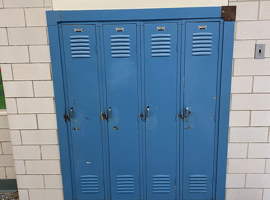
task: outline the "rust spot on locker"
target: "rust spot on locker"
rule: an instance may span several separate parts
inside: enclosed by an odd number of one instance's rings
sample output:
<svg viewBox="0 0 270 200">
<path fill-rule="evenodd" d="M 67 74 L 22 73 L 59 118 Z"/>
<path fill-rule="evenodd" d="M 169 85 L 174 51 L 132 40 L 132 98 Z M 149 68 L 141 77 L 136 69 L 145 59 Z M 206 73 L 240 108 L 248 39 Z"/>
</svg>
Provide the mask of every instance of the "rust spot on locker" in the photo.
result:
<svg viewBox="0 0 270 200">
<path fill-rule="evenodd" d="M 141 120 L 144 122 L 147 120 L 145 118 L 142 112 L 140 115 Z"/>
<path fill-rule="evenodd" d="M 181 113 L 179 113 L 178 116 L 180 119 L 184 119 Z"/>
<path fill-rule="evenodd" d="M 116 126 L 115 127 L 114 125 L 113 130 L 118 130 L 118 125 Z"/>
</svg>

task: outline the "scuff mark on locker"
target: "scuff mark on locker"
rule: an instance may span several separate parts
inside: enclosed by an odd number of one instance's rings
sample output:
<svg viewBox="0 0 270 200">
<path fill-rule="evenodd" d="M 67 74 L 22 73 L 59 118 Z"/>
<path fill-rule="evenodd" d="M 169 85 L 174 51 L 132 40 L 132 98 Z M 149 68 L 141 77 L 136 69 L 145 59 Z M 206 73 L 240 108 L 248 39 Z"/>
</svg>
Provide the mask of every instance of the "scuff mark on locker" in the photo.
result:
<svg viewBox="0 0 270 200">
<path fill-rule="evenodd" d="M 118 128 L 119 130 L 118 125 L 117 125 L 113 127 L 113 130 L 118 130 Z"/>
</svg>

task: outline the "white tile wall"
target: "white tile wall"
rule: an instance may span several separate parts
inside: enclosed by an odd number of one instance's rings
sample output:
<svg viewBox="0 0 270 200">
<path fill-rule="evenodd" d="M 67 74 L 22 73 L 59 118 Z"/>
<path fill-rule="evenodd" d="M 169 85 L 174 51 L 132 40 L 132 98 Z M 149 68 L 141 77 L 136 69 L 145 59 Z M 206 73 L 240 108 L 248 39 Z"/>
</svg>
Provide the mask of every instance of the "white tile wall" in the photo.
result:
<svg viewBox="0 0 270 200">
<path fill-rule="evenodd" d="M 25 28 L 9 28 L 7 29 L 8 33 L 9 43 L 11 45 L 38 45 L 47 44 L 46 29 L 45 27 L 29 27 Z"/>
<path fill-rule="evenodd" d="M 8 45 L 7 33 L 6 28 L 0 28 L 0 45 Z"/>
<path fill-rule="evenodd" d="M 11 64 L 2 64 L 0 65 L 1 67 L 2 80 L 6 80 L 5 81 L 9 80 L 13 80 L 13 75 L 12 71 Z"/>
<path fill-rule="evenodd" d="M 34 114 L 23 114 L 19 115 L 10 115 L 8 116 L 9 124 L 9 128 L 12 129 L 37 129 L 37 122 L 36 115 Z"/>
<path fill-rule="evenodd" d="M 4 0 L 0 0 L 0 14 L 0 58 L 7 104 L 7 109 L 17 176 L 20 200 L 43 200 L 52 199 L 59 200 L 63 199 L 61 173 L 59 161 L 59 151 L 54 102 L 53 86 L 51 78 L 50 59 L 46 25 L 45 10 L 51 10 L 52 0 Z M 234 52 L 234 66 L 233 71 L 230 122 L 230 130 L 228 154 L 228 167 L 226 200 L 270 200 L 270 194 L 270 140 L 269 136 L 270 118 L 270 77 L 270 0 L 232 0 L 229 4 L 238 6 Z M 12 155 L 3 153 L 11 153 L 9 132 L 5 124 L 2 130 L 0 122 L 0 178 L 14 177 Z M 254 57 L 255 43 L 266 44 L 266 58 L 257 61 Z"/>
<path fill-rule="evenodd" d="M 269 14 L 270 1 L 262 1 L 260 2 L 260 6 L 259 19 L 262 20 L 270 20 L 270 12 Z"/>
<path fill-rule="evenodd" d="M 43 188 L 45 187 L 44 184 L 44 176 L 42 175 L 17 175 L 17 182 L 18 188 L 27 189 L 39 188 Z"/>
<path fill-rule="evenodd" d="M 50 199 L 61 200 L 65 199 L 63 197 L 63 193 L 61 189 L 46 189 L 44 190 L 29 190 L 30 199 L 37 200 L 46 200 Z"/>
<path fill-rule="evenodd" d="M 27 174 L 61 174 L 60 169 L 60 161 L 56 160 L 42 160 L 38 161 L 25 161 L 26 173 Z"/>
<path fill-rule="evenodd" d="M 44 3 L 43 5 L 43 0 L 33 0 L 35 1 L 31 0 L 2 0 L 4 1 L 4 5 L 6 8 L 13 7 L 11 8 L 22 7 L 27 7 L 25 8 L 32 7 L 43 7 Z"/>
<path fill-rule="evenodd" d="M 25 63 L 29 62 L 29 58 L 28 47 L 26 46 L 0 46 L 0 63 Z M 1 20 L 1 16 L 0 18 Z"/>
<path fill-rule="evenodd" d="M 265 160 L 263 159 L 230 159 L 228 165 L 228 173 L 237 174 L 237 173 L 244 174 L 253 173 L 251 174 L 260 173 L 264 173 L 265 171 Z"/>
<path fill-rule="evenodd" d="M 0 9 L 0 27 L 23 27 L 25 26 L 24 11 L 23 9 Z M 6 1 L 11 1 L 9 0 L 8 0 Z M 18 1 L 16 0 L 15 0 L 13 1 Z"/>
<path fill-rule="evenodd" d="M 54 103 L 53 98 L 18 98 L 17 101 L 18 113 L 54 113 Z"/>
<path fill-rule="evenodd" d="M 50 58 L 49 47 L 48 45 L 44 46 L 31 46 L 29 47 L 30 55 L 30 61 L 33 62 L 50 62 Z"/>
<path fill-rule="evenodd" d="M 15 160 L 26 160 L 41 159 L 41 157 L 40 146 L 13 146 L 13 156 Z"/>
<path fill-rule="evenodd" d="M 226 181 L 226 188 L 244 188 L 245 184 L 245 174 L 227 174 Z"/>
<path fill-rule="evenodd" d="M 12 65 L 13 73 L 14 80 L 51 80 L 51 76 L 50 65 L 47 63 L 43 63 L 45 64 L 14 64 Z"/>
<path fill-rule="evenodd" d="M 253 91 L 255 93 L 270 93 L 270 76 L 254 76 L 254 80 Z"/>
<path fill-rule="evenodd" d="M 62 188 L 62 176 L 60 175 L 46 175 L 44 176 L 45 184 L 45 188 L 49 188 L 47 189 L 54 188 L 60 188 L 58 189 Z"/>
<path fill-rule="evenodd" d="M 232 77 L 232 82 L 231 93 L 250 93 L 252 92 L 253 78 L 252 76 L 245 76 L 241 77 Z"/>
<path fill-rule="evenodd" d="M 268 140 L 268 127 L 232 127 L 230 130 L 230 145 L 236 143 L 240 143 L 239 145 L 243 145 L 241 143 L 244 142 L 248 143 L 261 142 L 267 142 Z"/>
<path fill-rule="evenodd" d="M 12 145 L 10 141 L 11 141 L 10 132 L 8 128 L 8 123 L 6 113 L 5 111 L 0 111 L 0 179 L 14 179 L 15 177 L 15 172 L 13 159 L 12 152 Z"/>
<path fill-rule="evenodd" d="M 41 26 L 45 26 L 47 25 L 46 16 L 46 11 L 52 9 L 46 8 L 27 8 L 26 10 L 25 8 L 26 25 L 29 26 L 35 26 L 39 27 Z"/>
<path fill-rule="evenodd" d="M 33 82 L 34 88 L 34 96 L 37 97 L 54 97 L 54 95 L 53 82 L 51 81 L 35 81 Z"/>
<path fill-rule="evenodd" d="M 268 58 L 264 59 L 235 59 L 234 70 L 234 75 L 237 76 L 250 75 L 254 76 L 259 75 L 270 75 L 270 70 L 269 65 L 270 59 Z"/>
<path fill-rule="evenodd" d="M 261 189 L 227 189 L 226 198 L 229 200 L 261 200 L 262 198 L 263 190 Z"/>
<path fill-rule="evenodd" d="M 259 2 L 257 1 L 253 1 L 255 2 L 233 2 L 229 4 L 237 6 L 237 12 L 236 19 L 237 21 L 244 20 L 257 20 L 258 16 L 258 12 Z"/>
<path fill-rule="evenodd" d="M 270 39 L 270 35 L 268 34 L 270 30 L 270 21 L 239 21 L 238 23 L 237 21 L 236 32 L 236 39 L 240 39 L 238 40 L 245 39 Z"/>
</svg>

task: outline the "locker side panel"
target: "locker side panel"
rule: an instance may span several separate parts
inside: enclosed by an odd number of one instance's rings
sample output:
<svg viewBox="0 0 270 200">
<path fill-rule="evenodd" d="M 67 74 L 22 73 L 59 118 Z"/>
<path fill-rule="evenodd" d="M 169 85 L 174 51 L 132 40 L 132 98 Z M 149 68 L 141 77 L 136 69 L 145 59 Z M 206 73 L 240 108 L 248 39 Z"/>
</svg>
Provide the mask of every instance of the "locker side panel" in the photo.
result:
<svg viewBox="0 0 270 200">
<path fill-rule="evenodd" d="M 103 25 L 104 49 L 105 58 L 106 80 L 107 97 L 109 145 L 110 163 L 111 189 L 111 193 L 112 199 L 122 200 L 131 199 L 129 200 L 140 199 L 139 178 L 139 136 L 138 117 L 139 111 L 138 98 L 138 83 L 137 79 L 138 67 L 138 56 L 136 48 L 137 42 L 137 29 L 136 24 L 117 24 L 115 25 Z"/>
<path fill-rule="evenodd" d="M 95 25 L 80 25 L 67 26 L 63 26 L 63 36 L 65 56 L 69 109 L 73 109 L 73 118 L 71 114 L 71 142 L 73 157 L 74 176 L 76 192 L 76 199 L 104 199 L 103 174 L 102 134 L 101 133 L 100 108 L 100 99 L 98 74 L 97 55 L 95 50 L 96 46 L 96 38 Z"/>
<path fill-rule="evenodd" d="M 159 23 L 155 24 L 144 24 L 145 64 L 145 104 L 146 108 L 149 107 L 149 116 L 146 116 L 146 158 L 147 200 L 176 199 L 176 177 L 177 155 L 177 140 L 176 105 L 177 93 L 176 89 L 177 79 L 177 66 L 177 23 Z"/>
<path fill-rule="evenodd" d="M 219 34 L 219 22 L 204 22 L 200 23 L 186 23 L 186 36 L 183 42 L 185 43 L 185 78 L 184 76 L 185 84 L 184 96 L 185 116 L 188 111 L 188 116 L 184 118 L 184 149 L 183 194 L 184 200 L 199 199 L 208 200 L 212 199 L 214 164 L 215 128 L 215 119 L 217 95 L 218 58 Z"/>
</svg>

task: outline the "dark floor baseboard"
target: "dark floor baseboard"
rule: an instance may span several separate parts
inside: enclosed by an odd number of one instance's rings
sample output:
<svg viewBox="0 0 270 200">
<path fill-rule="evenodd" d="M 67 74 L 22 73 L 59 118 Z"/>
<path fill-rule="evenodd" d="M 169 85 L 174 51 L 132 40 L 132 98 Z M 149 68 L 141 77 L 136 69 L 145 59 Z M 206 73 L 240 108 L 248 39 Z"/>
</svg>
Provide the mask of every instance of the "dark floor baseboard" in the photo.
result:
<svg viewBox="0 0 270 200">
<path fill-rule="evenodd" d="M 17 184 L 16 179 L 0 179 L 0 193 L 7 192 L 13 192 L 17 191 Z"/>
</svg>

